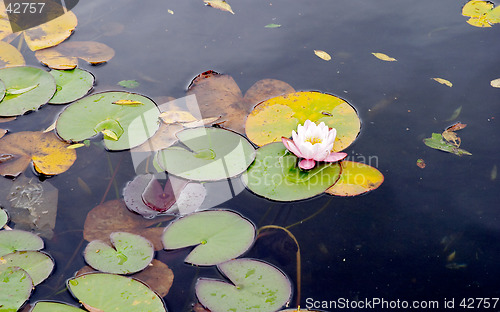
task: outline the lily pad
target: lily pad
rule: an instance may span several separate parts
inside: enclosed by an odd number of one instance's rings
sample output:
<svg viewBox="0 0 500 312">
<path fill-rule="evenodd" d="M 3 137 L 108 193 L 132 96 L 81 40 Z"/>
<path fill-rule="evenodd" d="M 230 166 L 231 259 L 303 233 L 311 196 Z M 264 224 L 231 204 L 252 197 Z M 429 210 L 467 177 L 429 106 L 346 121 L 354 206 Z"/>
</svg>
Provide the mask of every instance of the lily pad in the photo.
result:
<svg viewBox="0 0 500 312">
<path fill-rule="evenodd" d="M 384 177 L 380 171 L 373 167 L 362 163 L 347 161 L 341 161 L 342 172 L 339 181 L 327 190 L 326 193 L 339 196 L 354 196 L 371 191 L 379 187 L 384 182 Z"/>
<path fill-rule="evenodd" d="M 67 304 L 55 302 L 42 301 L 38 301 L 35 305 L 31 311 L 32 312 L 81 312 L 86 311 Z"/>
<path fill-rule="evenodd" d="M 18 267 L 8 267 L 0 270 L 0 311 L 13 312 L 17 311 L 30 296 L 33 286 L 31 278 L 27 272 Z"/>
<path fill-rule="evenodd" d="M 215 181 L 233 177 L 245 171 L 255 158 L 255 151 L 252 145 L 243 137 L 231 131 L 217 128 L 196 128 L 192 129 L 187 129 L 178 133 L 177 137 L 187 148 L 176 146 L 170 147 L 159 152 L 157 156 L 158 162 L 167 172 L 186 179 L 198 181 Z"/>
<path fill-rule="evenodd" d="M 156 312 L 166 312 L 162 299 L 146 285 L 134 279 L 118 275 L 103 273 L 90 273 L 68 280 L 67 286 L 75 297 L 90 311 L 102 311 L 131 312 L 141 311 Z"/>
<path fill-rule="evenodd" d="M 340 176 L 341 168 L 338 163 L 319 163 L 315 168 L 306 171 L 300 169 L 297 165 L 297 157 L 287 151 L 284 145 L 279 142 L 264 145 L 257 150 L 257 156 L 254 163 L 249 167 L 247 171 L 242 177 L 244 184 L 253 192 L 266 198 L 278 201 L 291 201 L 309 198 L 322 193 L 336 183 Z"/>
<path fill-rule="evenodd" d="M 196 294 L 200 303 L 211 311 L 227 311 L 238 312 L 242 311 L 269 312 L 276 311 L 283 306 L 290 300 L 292 292 L 290 282 L 283 272 L 271 265 L 258 260 L 248 259 L 236 259 L 218 265 L 218 269 L 229 279 L 231 283 L 212 279 L 200 278 L 196 285 Z"/>
<path fill-rule="evenodd" d="M 169 224 L 165 229 L 162 238 L 163 245 L 165 249 L 177 249 L 192 246 L 196 246 L 186 258 L 185 262 L 197 265 L 213 265 L 238 257 L 250 248 L 254 241 L 255 235 L 255 227 L 251 222 L 234 212 L 222 210 L 216 211 L 207 211 L 197 212 L 178 219 Z"/>
<path fill-rule="evenodd" d="M 0 164 L 0 174 L 4 176 L 17 176 L 27 168 L 32 161 L 37 172 L 47 175 L 55 175 L 66 171 L 72 166 L 76 159 L 76 151 L 72 149 L 68 149 L 68 144 L 58 139 L 52 132 L 48 133 L 27 131 L 14 133 L 7 135 L 0 140 L 0 154 L 4 160 Z"/>
<path fill-rule="evenodd" d="M 7 223 L 9 219 L 7 214 L 6 211 L 0 208 L 0 229 L 2 229 Z"/>
<path fill-rule="evenodd" d="M 2 101 L 5 95 L 5 91 L 6 91 L 5 85 L 1 79 L 0 81 L 0 102 Z"/>
<path fill-rule="evenodd" d="M 158 120 L 160 112 L 155 103 L 150 99 L 141 95 L 132 93 L 112 91 L 94 94 L 86 97 L 73 103 L 64 110 L 59 117 L 56 124 L 56 130 L 59 136 L 63 139 L 70 142 L 79 142 L 94 136 L 100 132 L 104 133 L 104 138 L 105 146 L 110 150 L 122 150 L 131 148 L 137 146 L 145 141 L 155 133 L 159 126 Z M 131 100 L 140 102 L 143 105 L 125 105 L 113 104 L 121 100 Z"/>
<path fill-rule="evenodd" d="M 54 267 L 54 262 L 49 256 L 44 253 L 37 251 L 18 251 L 13 253 L 7 254 L 0 258 L 0 272 L 8 267 L 20 267 L 28 273 L 32 280 L 34 286 L 38 285 L 48 277 L 51 273 Z"/>
<path fill-rule="evenodd" d="M 0 68 L 16 66 L 21 66 L 25 65 L 25 60 L 21 53 L 13 46 L 6 42 L 2 41 L 0 41 Z M 0 92 L 0 102 L 2 98 L 1 94 L 1 90 Z"/>
<path fill-rule="evenodd" d="M 495 7 L 493 3 L 489 1 L 481 1 L 473 0 L 468 2 L 463 6 L 462 11 L 463 16 L 471 17 L 467 21 L 468 24 L 478 27 L 491 27 L 493 24 L 500 23 L 500 7 Z"/>
<path fill-rule="evenodd" d="M 53 70 L 49 72 L 55 79 L 57 87 L 57 91 L 49 102 L 51 104 L 64 104 L 72 102 L 81 98 L 87 94 L 93 87 L 95 77 L 89 72 L 79 69 L 75 69 L 71 70 Z"/>
<path fill-rule="evenodd" d="M 246 132 L 247 136 L 251 141 L 260 146 L 273 142 L 281 141 L 281 137 L 291 137 L 292 130 L 296 130 L 299 124 L 304 124 L 308 119 L 316 123 L 324 122 L 328 127 L 337 129 L 337 134 L 333 149 L 336 152 L 346 149 L 356 138 L 360 130 L 360 122 L 356 110 L 348 103 L 344 100 L 335 96 L 318 92 L 298 92 L 272 98 L 257 105 L 247 118 L 246 125 Z"/>
<path fill-rule="evenodd" d="M 152 261 L 154 254 L 154 249 L 152 244 L 148 240 L 141 236 L 125 232 L 115 232 L 110 235 L 112 246 L 103 241 L 97 240 L 90 242 L 85 249 L 84 254 L 86 262 L 94 268 L 103 272 L 121 274 L 128 274 L 140 271 L 147 267 Z"/>
<path fill-rule="evenodd" d="M 56 84 L 52 75 L 42 69 L 26 66 L 20 66 L 18 67 L 13 67 L 0 69 L 0 79 L 5 85 L 6 91 L 6 95 L 0 103 L 0 116 L 14 116 L 21 115 L 29 111 L 35 110 L 49 101 L 56 91 Z M 27 90 L 24 92 L 20 91 Z"/>
<path fill-rule="evenodd" d="M 0 258 L 8 254 L 18 251 L 36 251 L 44 248 L 44 243 L 42 239 L 38 236 L 32 233 L 24 231 L 18 230 L 2 230 L 0 233 Z"/>
<path fill-rule="evenodd" d="M 88 241 L 99 240 L 104 241 L 111 245 L 110 234 L 114 232 L 127 232 L 143 236 L 151 242 L 156 250 L 160 250 L 164 248 L 161 241 L 161 236 L 164 229 L 161 227 L 152 227 L 158 223 L 171 220 L 173 216 L 160 216 L 153 220 L 146 219 L 139 215 L 128 210 L 123 201 L 119 200 L 112 200 L 104 203 L 93 208 L 87 215 L 84 226 L 84 239 Z"/>
</svg>

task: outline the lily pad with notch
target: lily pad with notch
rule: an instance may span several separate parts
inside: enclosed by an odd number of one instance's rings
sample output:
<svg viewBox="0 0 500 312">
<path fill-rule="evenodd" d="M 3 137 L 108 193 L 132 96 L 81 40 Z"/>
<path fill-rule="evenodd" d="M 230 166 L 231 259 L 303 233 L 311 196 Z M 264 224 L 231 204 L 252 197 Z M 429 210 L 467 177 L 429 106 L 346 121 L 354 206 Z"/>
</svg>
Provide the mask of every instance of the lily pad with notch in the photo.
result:
<svg viewBox="0 0 500 312">
<path fill-rule="evenodd" d="M 77 100 L 88 94 L 93 87 L 95 78 L 90 72 L 76 68 L 72 70 L 53 70 L 49 72 L 55 78 L 56 84 L 56 92 L 49 102 L 51 104 L 66 104 Z"/>
<path fill-rule="evenodd" d="M 176 249 L 195 246 L 186 258 L 185 262 L 197 265 L 214 265 L 238 257 L 249 249 L 254 242 L 255 234 L 255 227 L 251 222 L 240 215 L 234 212 L 226 210 L 218 210 L 216 211 L 208 211 L 196 212 L 180 218 L 169 224 L 165 229 L 162 238 L 164 249 Z"/>
<path fill-rule="evenodd" d="M 8 267 L 6 268 L 0 269 L 0 311 L 13 312 L 18 311 L 18 310 L 30 296 L 33 288 L 33 283 L 28 273 L 19 267 Z"/>
<path fill-rule="evenodd" d="M 173 146 L 158 152 L 157 159 L 160 166 L 168 172 L 186 179 L 198 181 L 215 181 L 225 179 L 236 176 L 244 172 L 253 161 L 255 157 L 255 151 L 252 145 L 242 136 L 232 131 L 216 128 L 195 128 L 184 130 L 176 134 L 179 140 L 185 147 L 177 146 Z"/>
<path fill-rule="evenodd" d="M 341 161 L 342 172 L 339 181 L 327 190 L 326 193 L 338 196 L 356 196 L 373 190 L 379 187 L 384 182 L 384 177 L 382 173 L 374 167 L 361 163 L 350 161 Z"/>
<path fill-rule="evenodd" d="M 0 233 L 0 257 L 18 251 L 35 251 L 40 250 L 44 248 L 44 243 L 42 239 L 38 236 L 30 232 L 18 230 L 2 230 Z"/>
<path fill-rule="evenodd" d="M 196 295 L 201 304 L 211 311 L 229 311 L 238 312 L 242 311 L 267 312 L 277 311 L 289 301 L 292 293 L 291 284 L 288 278 L 282 271 L 275 267 L 262 261 L 251 259 L 236 259 L 218 265 L 218 270 L 229 279 L 230 283 L 219 280 L 203 278 L 198 279 L 196 286 Z"/>
<path fill-rule="evenodd" d="M 285 146 L 280 142 L 274 142 L 266 145 L 258 149 L 255 161 L 242 176 L 243 183 L 253 192 L 268 199 L 279 201 L 291 201 L 309 198 L 324 192 L 338 181 L 341 173 L 341 168 L 339 163 L 320 163 L 310 170 L 301 170 L 297 164 L 298 158 L 294 155 L 288 152 Z"/>
<path fill-rule="evenodd" d="M 0 69 L 0 79 L 5 85 L 5 95 L 0 103 L 0 116 L 5 117 L 21 115 L 29 111 L 36 110 L 50 100 L 56 91 L 56 82 L 52 75 L 44 70 L 38 68 L 27 66 L 20 66 L 18 67 L 13 67 Z"/>
<path fill-rule="evenodd" d="M 152 244 L 148 240 L 141 236 L 125 232 L 115 232 L 110 235 L 111 246 L 105 242 L 98 240 L 91 241 L 85 249 L 84 254 L 86 262 L 95 269 L 106 273 L 127 274 L 134 273 L 142 270 L 150 264 L 154 255 L 154 249 Z"/>
<path fill-rule="evenodd" d="M 158 118 L 160 113 L 158 108 L 152 100 L 142 95 L 125 92 L 112 91 L 94 94 L 83 98 L 71 104 L 62 112 L 57 121 L 56 126 L 57 134 L 64 140 L 71 142 L 79 142 L 94 136 L 99 133 L 103 133 L 106 148 L 110 150 L 125 150 L 140 145 L 153 135 L 157 130 L 159 126 Z M 119 104 L 124 100 L 129 100 L 140 103 L 142 105 L 123 105 Z"/>
<path fill-rule="evenodd" d="M 162 299 L 146 285 L 137 280 L 119 275 L 106 273 L 90 273 L 68 280 L 67 285 L 72 294 L 82 303 L 87 310 L 92 311 L 105 311 L 128 312 L 144 311 L 155 312 L 166 312 Z"/>
<path fill-rule="evenodd" d="M 34 286 L 38 285 L 46 279 L 51 273 L 54 267 L 54 263 L 52 259 L 46 254 L 42 252 L 38 251 L 16 251 L 16 252 L 5 255 L 1 257 L 0 266 L 0 271 L 8 267 L 20 267 L 28 273 L 32 280 Z"/>
</svg>

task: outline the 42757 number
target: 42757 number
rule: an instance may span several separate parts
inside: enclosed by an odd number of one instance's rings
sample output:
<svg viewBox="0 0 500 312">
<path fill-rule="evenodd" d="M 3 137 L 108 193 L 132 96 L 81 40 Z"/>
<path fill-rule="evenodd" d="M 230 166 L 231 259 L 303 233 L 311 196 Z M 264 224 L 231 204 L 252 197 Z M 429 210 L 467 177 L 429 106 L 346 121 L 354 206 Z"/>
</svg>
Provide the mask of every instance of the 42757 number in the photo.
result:
<svg viewBox="0 0 500 312">
<path fill-rule="evenodd" d="M 29 13 L 31 14 L 42 13 L 43 8 L 45 5 L 45 3 L 38 3 L 25 2 L 21 3 L 9 3 L 7 7 L 6 8 L 6 12 L 10 14 L 24 14 Z"/>
</svg>

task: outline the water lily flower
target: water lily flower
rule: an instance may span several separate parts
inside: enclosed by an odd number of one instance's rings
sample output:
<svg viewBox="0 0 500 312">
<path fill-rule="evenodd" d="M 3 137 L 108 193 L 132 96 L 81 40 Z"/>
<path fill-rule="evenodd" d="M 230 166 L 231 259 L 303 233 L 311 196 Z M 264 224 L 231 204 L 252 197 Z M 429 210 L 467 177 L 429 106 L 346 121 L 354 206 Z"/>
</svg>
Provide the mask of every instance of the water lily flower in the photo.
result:
<svg viewBox="0 0 500 312">
<path fill-rule="evenodd" d="M 288 138 L 282 137 L 282 141 L 286 148 L 295 155 L 302 159 L 299 163 L 299 167 L 304 170 L 308 170 L 313 168 L 317 162 L 335 162 L 343 159 L 348 155 L 345 153 L 332 151 L 336 135 L 336 129 L 331 129 L 322 122 L 318 125 L 307 119 L 303 125 L 299 125 L 296 132 L 292 131 L 292 141 Z"/>
</svg>

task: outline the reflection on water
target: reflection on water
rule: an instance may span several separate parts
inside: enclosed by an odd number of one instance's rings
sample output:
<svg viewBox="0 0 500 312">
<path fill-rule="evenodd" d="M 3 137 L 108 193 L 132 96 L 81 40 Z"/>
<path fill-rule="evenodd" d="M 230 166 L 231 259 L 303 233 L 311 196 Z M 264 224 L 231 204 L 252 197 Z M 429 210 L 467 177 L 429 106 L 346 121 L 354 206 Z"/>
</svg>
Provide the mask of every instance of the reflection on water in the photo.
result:
<svg viewBox="0 0 500 312">
<path fill-rule="evenodd" d="M 260 226 L 268 224 L 288 226 L 306 218 L 328 203 L 328 207 L 315 217 L 290 228 L 300 244 L 302 255 L 302 305 L 309 298 L 320 300 L 379 298 L 409 300 L 439 300 L 468 297 L 499 297 L 498 266 L 500 221 L 498 179 L 492 179 L 492 170 L 498 166 L 498 90 L 490 86 L 490 81 L 499 77 L 498 64 L 500 25 L 485 29 L 469 26 L 461 13 L 462 3 L 454 1 L 407 1 L 385 0 L 370 2 L 356 0 L 299 2 L 278 1 L 231 2 L 235 15 L 203 6 L 202 2 L 156 2 L 118 1 L 80 2 L 74 11 L 80 22 L 71 40 L 93 40 L 105 43 L 117 51 L 113 60 L 102 66 L 80 65 L 98 77 L 96 91 L 121 89 L 116 84 L 122 80 L 135 79 L 141 84 L 135 91 L 153 97 L 167 96 L 182 97 L 188 84 L 196 75 L 209 69 L 232 75 L 243 91 L 262 78 L 282 79 L 298 90 L 317 90 L 340 96 L 356 107 L 363 123 L 361 134 L 348 150 L 349 156 L 377 160 L 377 167 L 385 176 L 385 183 L 374 192 L 354 198 L 320 196 L 309 200 L 291 203 L 272 203 L 245 191 L 220 206 L 237 210 Z M 54 299 L 74 302 L 66 292 L 55 295 L 70 276 L 84 264 L 81 256 L 83 220 L 90 209 L 98 205 L 108 188 L 106 200 L 114 199 L 135 175 L 133 163 L 129 152 L 105 153 L 97 146 L 78 149 L 78 160 L 68 172 L 42 182 L 44 189 L 49 180 L 59 191 L 59 208 L 54 238 L 47 241 L 47 249 L 59 264 L 53 276 L 37 289 L 31 300 Z M 186 251 L 159 252 L 156 257 L 170 266 L 175 274 L 174 284 L 165 298 L 170 311 L 186 311 L 194 301 L 193 281 L 199 276 L 219 276 L 214 268 L 193 268 L 182 263 Z M 286 236 L 276 234 L 256 243 L 248 255 L 276 264 L 296 281 L 294 247 Z M 461 157 L 433 150 L 423 144 L 422 139 L 441 132 L 457 120 L 469 125 L 459 134 L 473 156 Z M 51 124 L 60 107 L 48 106 L 2 126 L 12 131 L 44 129 Z M 372 52 L 381 52 L 396 58 L 398 62 L 385 62 L 373 57 Z M 314 50 L 324 50 L 333 57 L 329 62 L 314 56 Z M 451 88 L 433 81 L 432 77 L 441 77 L 454 83 Z M 78 186 L 78 178 L 87 182 L 92 194 Z M 456 120 L 447 121 L 459 107 L 463 107 Z M 422 169 L 416 166 L 417 159 L 425 159 L 426 167 Z M 27 63 L 36 64 L 35 60 L 26 52 Z M 281 24 L 280 28 L 264 28 L 271 23 Z M 110 25 L 110 32 L 103 32 L 102 25 Z M 10 200 L 2 196 L 2 206 Z M 7 179 L 9 191 L 14 182 Z"/>
</svg>

